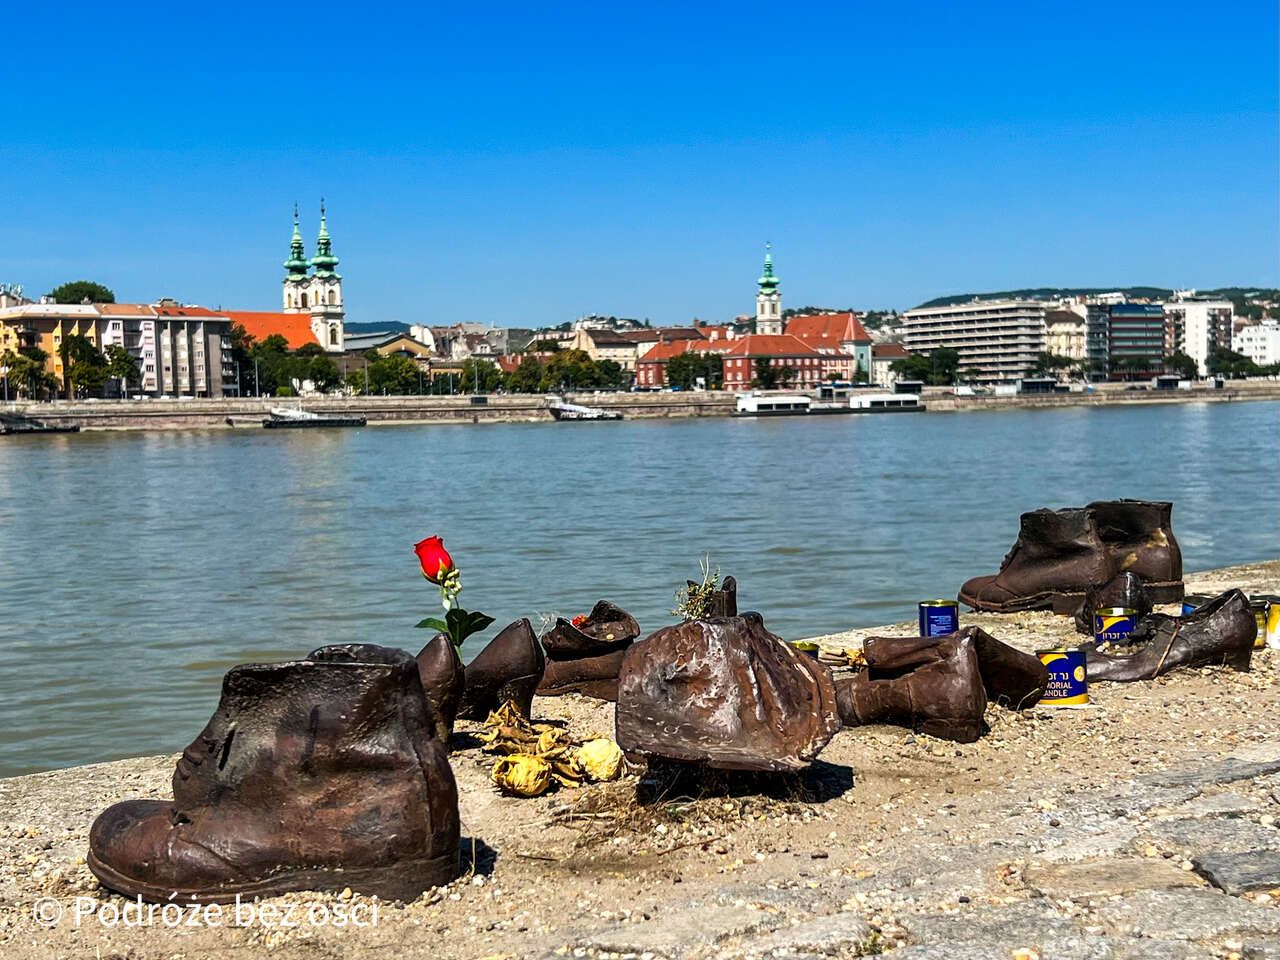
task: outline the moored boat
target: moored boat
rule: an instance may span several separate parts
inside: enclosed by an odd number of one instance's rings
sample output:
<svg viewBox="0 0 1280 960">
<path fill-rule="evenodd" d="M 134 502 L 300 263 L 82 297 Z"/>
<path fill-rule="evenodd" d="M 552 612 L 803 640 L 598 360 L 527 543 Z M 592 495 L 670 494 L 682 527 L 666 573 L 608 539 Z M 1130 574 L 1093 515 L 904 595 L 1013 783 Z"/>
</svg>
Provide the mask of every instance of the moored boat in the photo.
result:
<svg viewBox="0 0 1280 960">
<path fill-rule="evenodd" d="M 0 417 L 0 435 L 68 433 L 75 433 L 80 431 L 80 426 L 72 424 L 54 424 L 20 415 L 5 415 Z"/>
<path fill-rule="evenodd" d="M 286 408 L 272 407 L 271 416 L 262 420 L 262 427 L 272 429 L 288 429 L 330 427 L 364 427 L 368 420 L 363 416 L 335 416 L 319 414 L 297 408 Z"/>
<path fill-rule="evenodd" d="M 623 416 L 620 412 L 568 403 L 561 400 L 553 400 L 548 405 L 551 414 L 558 421 L 570 422 L 587 421 L 607 421 L 622 420 Z"/>
</svg>

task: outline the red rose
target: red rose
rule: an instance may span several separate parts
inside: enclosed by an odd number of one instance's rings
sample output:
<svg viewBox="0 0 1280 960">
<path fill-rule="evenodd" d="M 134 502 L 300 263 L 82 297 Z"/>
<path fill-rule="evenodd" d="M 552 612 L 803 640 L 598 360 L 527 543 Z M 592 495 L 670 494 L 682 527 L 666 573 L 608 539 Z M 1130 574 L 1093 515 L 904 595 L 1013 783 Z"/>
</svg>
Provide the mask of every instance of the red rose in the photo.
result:
<svg viewBox="0 0 1280 960">
<path fill-rule="evenodd" d="M 571 623 L 575 627 L 579 627 L 588 620 L 587 615 L 579 615 L 572 618 Z"/>
<path fill-rule="evenodd" d="M 437 536 L 432 536 L 416 544 L 413 549 L 419 559 L 423 574 L 429 581 L 439 584 L 449 572 L 454 569 L 454 563 L 448 552 L 444 549 L 441 538 Z"/>
</svg>

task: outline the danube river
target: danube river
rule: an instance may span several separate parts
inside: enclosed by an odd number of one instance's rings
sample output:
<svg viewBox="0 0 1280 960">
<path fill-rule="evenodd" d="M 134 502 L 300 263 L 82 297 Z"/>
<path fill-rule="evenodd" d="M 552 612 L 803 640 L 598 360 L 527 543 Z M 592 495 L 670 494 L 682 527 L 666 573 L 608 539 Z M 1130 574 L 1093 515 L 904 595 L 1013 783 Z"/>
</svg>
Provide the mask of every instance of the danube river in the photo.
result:
<svg viewBox="0 0 1280 960">
<path fill-rule="evenodd" d="M 1025 510 L 1127 496 L 1175 501 L 1174 526 L 1190 571 L 1276 557 L 1280 523 L 1277 434 L 1280 404 L 1268 402 L 771 420 L 708 419 L 582 424 L 370 427 L 364 430 L 135 432 L 0 438 L 0 636 L 5 664 L 0 673 L 0 776 L 128 756 L 179 751 L 198 733 L 217 703 L 222 673 L 234 663 L 295 657 L 323 643 L 366 641 L 416 650 L 429 636 L 411 626 L 423 616 L 439 615 L 438 592 L 420 576 L 411 546 L 427 535 L 440 534 L 462 571 L 464 605 L 506 621 L 585 613 L 598 598 L 609 598 L 635 613 L 646 633 L 672 621 L 673 592 L 704 558 L 738 578 L 741 607 L 761 611 L 773 631 L 794 638 L 907 619 L 919 599 L 951 596 L 970 575 L 996 571 Z"/>
</svg>

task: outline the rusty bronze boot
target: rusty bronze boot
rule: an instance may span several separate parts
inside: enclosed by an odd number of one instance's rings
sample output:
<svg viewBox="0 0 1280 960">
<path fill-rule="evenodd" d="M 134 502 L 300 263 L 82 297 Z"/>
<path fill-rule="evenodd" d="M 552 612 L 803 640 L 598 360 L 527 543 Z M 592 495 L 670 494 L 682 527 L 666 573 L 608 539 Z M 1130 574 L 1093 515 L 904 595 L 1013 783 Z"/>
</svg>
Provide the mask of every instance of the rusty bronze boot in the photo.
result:
<svg viewBox="0 0 1280 960">
<path fill-rule="evenodd" d="M 439 719 L 442 742 L 446 744 L 452 734 L 458 708 L 465 686 L 465 670 L 452 641 L 447 635 L 438 633 L 416 656 L 420 679 L 425 696 Z"/>
<path fill-rule="evenodd" d="M 1137 617 L 1142 618 L 1151 613 L 1152 602 L 1141 577 L 1128 570 L 1118 574 L 1105 584 L 1087 589 L 1081 608 L 1075 615 L 1076 632 L 1093 635 L 1094 631 L 1094 612 L 1101 608 L 1123 608 L 1135 610 Z"/>
<path fill-rule="evenodd" d="M 544 671 L 545 658 L 528 619 L 523 618 L 506 626 L 465 668 L 465 685 L 457 714 L 459 718 L 482 721 L 510 699 L 526 717 L 531 716 L 532 698 Z"/>
<path fill-rule="evenodd" d="M 725 576 L 722 580 L 718 589 L 707 594 L 704 614 L 704 618 L 737 616 L 737 586 L 736 579 L 732 576 Z M 696 582 L 687 579 L 687 584 L 690 592 L 701 585 Z"/>
<path fill-rule="evenodd" d="M 1015 710 L 1030 708 L 1040 701 L 1048 685 L 1048 670 L 1039 658 L 1000 641 L 976 626 L 970 626 L 952 634 L 929 637 L 868 637 L 864 644 L 864 656 L 869 664 L 876 664 L 879 671 L 893 669 L 895 664 L 920 662 L 920 658 L 927 656 L 924 652 L 956 637 L 971 637 L 976 652 L 980 676 L 987 700 Z"/>
<path fill-rule="evenodd" d="M 841 727 L 831 673 L 826 665 L 808 657 L 767 630 L 759 613 L 747 612 L 740 616 L 691 620 L 660 629 L 628 649 L 618 682 L 615 740 L 630 758 L 705 765 L 716 769 L 797 772 L 809 766 Z"/>
<path fill-rule="evenodd" d="M 1122 500 L 1115 501 L 1098 501 L 1085 508 L 1093 511 L 1100 536 L 1111 552 L 1117 571 L 1127 571 L 1141 577 L 1150 602 L 1155 605 L 1179 602 L 1185 593 L 1181 552 L 1171 526 L 1172 503 L 1165 501 Z"/>
<path fill-rule="evenodd" d="M 868 667 L 853 677 L 836 682 L 837 705 L 842 723 L 848 727 L 882 723 L 904 726 L 915 731 L 963 743 L 975 742 L 987 729 L 983 718 L 988 697 L 983 685 L 974 636 L 964 631 L 939 638 L 919 638 L 938 642 L 930 644 L 869 645 L 864 650 Z"/>
<path fill-rule="evenodd" d="M 1116 572 L 1111 552 L 1101 539 L 1090 508 L 1070 508 L 1061 510 L 1038 509 L 1021 515 L 1019 536 L 1002 563 L 999 574 L 970 579 L 959 589 L 958 600 L 977 610 L 1003 613 L 1052 608 L 1056 613 L 1073 614 L 1082 606 L 1085 592 L 1091 585 L 1108 582 Z"/>
<path fill-rule="evenodd" d="M 618 678 L 624 655 L 639 634 L 639 626 L 635 618 L 614 604 L 603 600 L 596 603 L 589 615 L 575 623 L 561 618 L 542 636 L 541 641 L 547 657 L 546 667 L 537 692 L 539 696 L 555 696 L 573 692 L 600 699 L 616 702 Z"/>
<path fill-rule="evenodd" d="M 411 656 L 403 651 L 369 645 L 321 647 L 302 661 L 237 666 L 225 675 L 219 707 L 198 738 L 184 750 L 173 777 L 173 801 L 127 800 L 100 813 L 90 830 L 88 866 L 104 886 L 125 896 L 157 902 L 216 902 L 302 890 L 339 891 L 347 887 L 362 894 L 409 902 L 429 887 L 449 882 L 459 874 L 459 816 L 456 784 Z"/>
<path fill-rule="evenodd" d="M 1153 614 L 1140 621 L 1129 640 L 1142 646 L 1129 656 L 1111 656 L 1086 647 L 1086 671 L 1089 682 L 1100 681 L 1126 682 L 1153 679 L 1176 668 L 1223 664 L 1241 672 L 1249 671 L 1257 632 L 1257 622 L 1247 597 L 1239 589 L 1229 591 L 1180 618 Z"/>
</svg>

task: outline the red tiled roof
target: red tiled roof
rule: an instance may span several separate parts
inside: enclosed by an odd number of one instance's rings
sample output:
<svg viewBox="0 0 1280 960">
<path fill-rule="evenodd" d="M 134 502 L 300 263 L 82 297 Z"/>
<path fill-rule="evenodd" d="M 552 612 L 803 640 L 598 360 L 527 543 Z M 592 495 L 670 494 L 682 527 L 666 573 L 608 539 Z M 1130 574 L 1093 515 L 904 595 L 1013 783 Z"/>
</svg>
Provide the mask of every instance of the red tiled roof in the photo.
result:
<svg viewBox="0 0 1280 960">
<path fill-rule="evenodd" d="M 228 317 L 234 324 L 242 324 L 246 331 L 255 341 L 260 342 L 274 334 L 281 334 L 286 340 L 289 348 L 295 350 L 307 343 L 319 343 L 310 327 L 310 316 L 306 314 L 290 314 L 274 312 L 231 310 L 218 315 Z"/>
<path fill-rule="evenodd" d="M 865 329 L 855 315 L 850 312 L 825 314 L 792 316 L 786 325 L 786 334 L 801 337 L 819 336 L 849 341 L 868 341 L 869 337 Z"/>
<path fill-rule="evenodd" d="M 872 354 L 873 358 L 890 358 L 894 359 L 910 357 L 910 354 L 902 344 L 896 343 L 885 343 L 872 345 Z"/>
<path fill-rule="evenodd" d="M 778 335 L 760 334 L 751 334 L 732 341 L 726 341 L 726 355 L 747 357 L 766 356 L 818 356 L 817 351 L 797 337 L 787 334 Z"/>
<path fill-rule="evenodd" d="M 727 339 L 731 328 L 729 325 L 708 325 L 696 328 L 701 335 L 707 339 Z"/>
<path fill-rule="evenodd" d="M 640 358 L 638 362 L 665 362 L 676 356 L 689 352 L 704 353 L 725 353 L 733 343 L 729 341 L 711 341 L 703 339 L 686 339 L 665 343 L 656 344 Z"/>
<path fill-rule="evenodd" d="M 157 317 L 223 317 L 227 314 L 217 313 L 204 307 L 188 306 L 171 306 L 153 305 L 152 309 Z"/>
<path fill-rule="evenodd" d="M 795 336 L 803 342 L 818 352 L 829 354 L 844 354 L 843 341 L 839 338 L 824 334 L 806 334 Z"/>
</svg>

